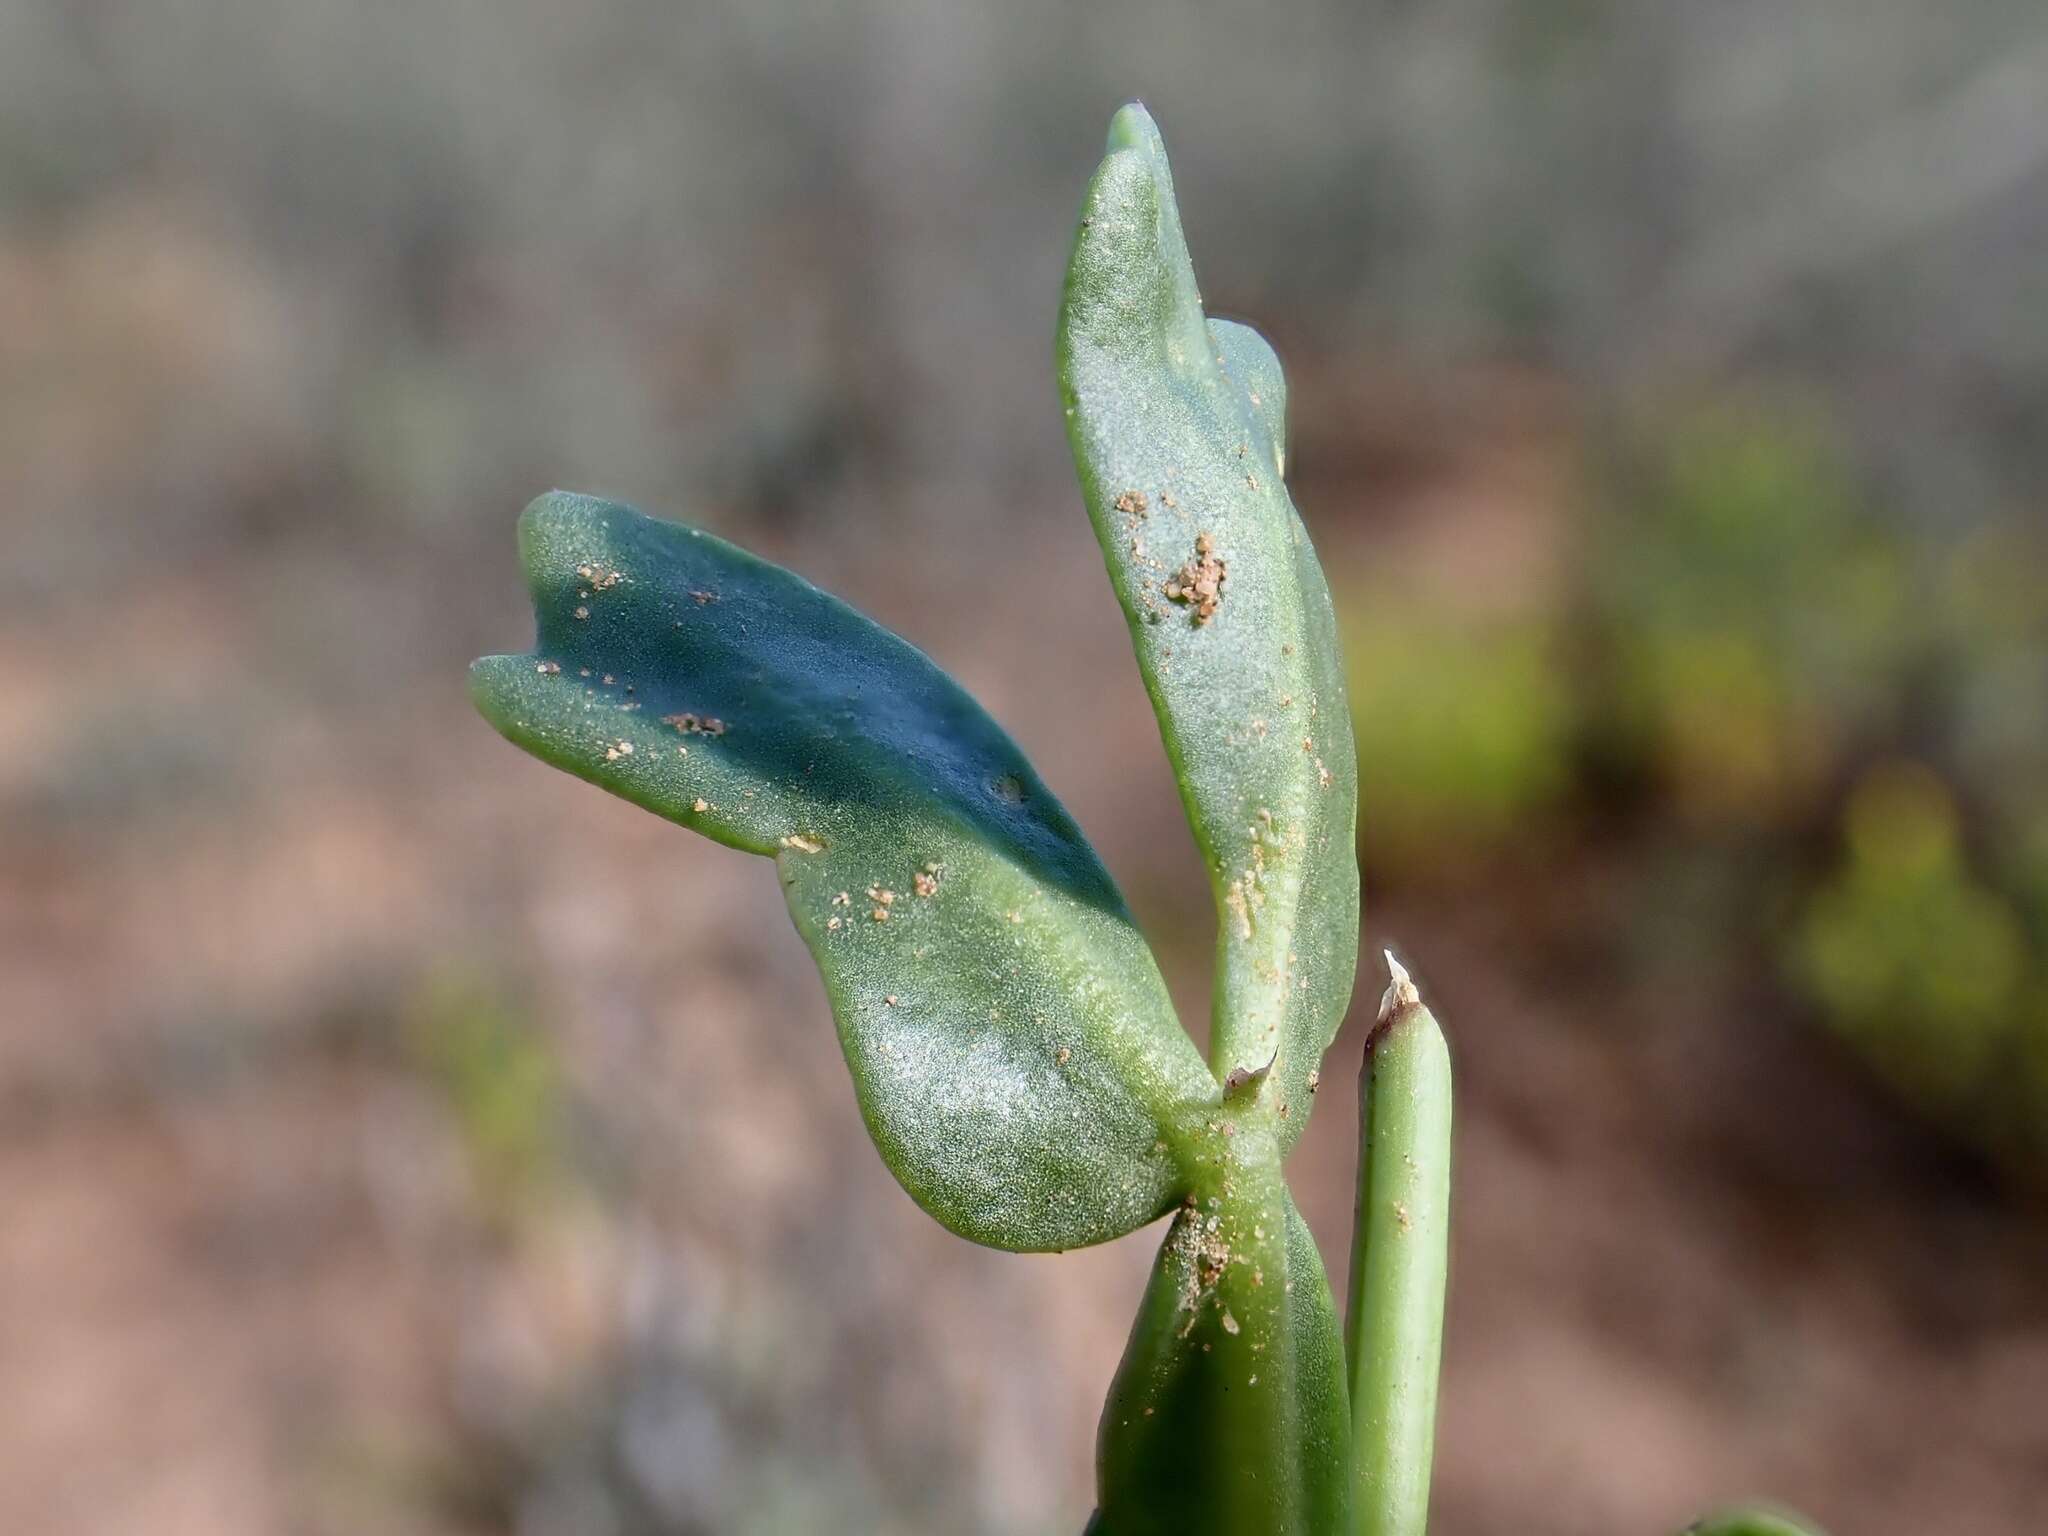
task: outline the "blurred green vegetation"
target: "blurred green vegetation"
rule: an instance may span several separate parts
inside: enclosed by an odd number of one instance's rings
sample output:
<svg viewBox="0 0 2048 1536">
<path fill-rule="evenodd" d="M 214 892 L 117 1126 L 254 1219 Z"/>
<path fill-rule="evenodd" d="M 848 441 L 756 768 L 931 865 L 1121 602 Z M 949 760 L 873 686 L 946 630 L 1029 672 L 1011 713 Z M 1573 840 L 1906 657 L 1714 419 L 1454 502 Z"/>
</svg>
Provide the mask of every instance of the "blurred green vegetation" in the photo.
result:
<svg viewBox="0 0 2048 1536">
<path fill-rule="evenodd" d="M 414 1066 L 442 1097 L 485 1208 L 502 1221 L 564 1189 L 570 1166 L 566 1095 L 552 1040 L 478 971 L 446 968 L 423 980 L 405 1010 L 404 1041 Z"/>
<path fill-rule="evenodd" d="M 1969 868 L 1952 791 L 1936 773 L 1918 764 L 1878 766 L 1860 781 L 1846 805 L 1843 862 L 1810 900 L 1791 946 L 1794 976 L 1840 1036 L 1911 1102 L 1996 1153 L 2021 1159 L 2048 1154 L 2048 981 L 2013 903 Z"/>
<path fill-rule="evenodd" d="M 1462 865 L 1501 848 L 1547 813 L 1570 786 L 1574 695 L 1548 626 L 1516 619 L 1462 625 L 1437 607 L 1397 592 L 1354 597 L 1345 629 L 1352 703 L 1362 745 L 1360 769 L 1364 840 L 1371 860 L 1413 878 L 1426 870 Z"/>
<path fill-rule="evenodd" d="M 1615 466 L 1590 543 L 1583 622 L 1591 635 L 1597 693 L 1587 707 L 1608 748 L 1630 772 L 1652 778 L 1682 814 L 1714 824 L 1767 826 L 1809 815 L 1843 760 L 1895 719 L 1914 626 L 1906 554 L 1861 507 L 1838 448 L 1815 410 L 1779 401 L 1736 400 L 1711 404 L 1685 415 Z"/>
<path fill-rule="evenodd" d="M 2048 1177 L 2048 600 L 2048 547 L 2016 520 L 1983 522 L 1963 534 L 1908 522 L 1858 478 L 1846 443 L 1814 402 L 1731 393 L 1614 432 L 1578 490 L 1584 557 L 1548 612 L 1506 623 L 1443 601 L 1360 601 L 1346 638 L 1364 756 L 1364 854 L 1391 881 L 1498 867 L 1503 856 L 1538 845 L 1567 858 L 1577 828 L 1619 821 L 1646 902 L 1687 903 L 1686 894 L 1660 885 L 1658 848 L 1677 844 L 1734 872 L 1705 907 L 1709 952 L 1770 954 L 1797 1001 L 1912 1109 L 2027 1178 Z"/>
</svg>

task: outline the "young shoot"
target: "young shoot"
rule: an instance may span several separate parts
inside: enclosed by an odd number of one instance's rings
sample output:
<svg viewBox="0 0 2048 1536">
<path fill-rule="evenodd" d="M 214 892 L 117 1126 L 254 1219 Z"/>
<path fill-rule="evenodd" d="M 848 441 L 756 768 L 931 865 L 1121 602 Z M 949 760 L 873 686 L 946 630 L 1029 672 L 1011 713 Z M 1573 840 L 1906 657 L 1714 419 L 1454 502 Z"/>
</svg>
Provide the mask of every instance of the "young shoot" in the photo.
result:
<svg viewBox="0 0 2048 1536">
<path fill-rule="evenodd" d="M 1204 315 L 1158 129 L 1138 105 L 1117 112 L 1075 234 L 1057 333 L 1058 390 L 1086 508 L 1211 886 L 1216 918 L 1214 1009 L 1206 1062 L 1175 1015 L 1158 963 L 1100 858 L 1009 736 L 932 660 L 832 596 L 708 533 L 591 496 L 552 492 L 526 508 L 518 541 L 538 623 L 534 649 L 474 663 L 475 703 L 505 737 L 546 761 L 727 846 L 772 858 L 794 926 L 821 973 L 861 1114 L 883 1161 L 917 1204 L 960 1237 L 1001 1249 L 1045 1252 L 1101 1243 L 1169 1218 L 1098 1429 L 1098 1536 L 1420 1536 L 1426 1520 L 1446 1273 L 1450 1163 L 1450 1062 L 1436 1021 L 1399 964 L 1370 1034 L 1361 1102 L 1361 1151 L 1348 1326 L 1282 1171 L 1313 1110 L 1322 1061 L 1350 1006 L 1359 945 L 1356 762 L 1331 595 L 1286 483 L 1285 383 L 1274 351 L 1250 328 Z"/>
</svg>

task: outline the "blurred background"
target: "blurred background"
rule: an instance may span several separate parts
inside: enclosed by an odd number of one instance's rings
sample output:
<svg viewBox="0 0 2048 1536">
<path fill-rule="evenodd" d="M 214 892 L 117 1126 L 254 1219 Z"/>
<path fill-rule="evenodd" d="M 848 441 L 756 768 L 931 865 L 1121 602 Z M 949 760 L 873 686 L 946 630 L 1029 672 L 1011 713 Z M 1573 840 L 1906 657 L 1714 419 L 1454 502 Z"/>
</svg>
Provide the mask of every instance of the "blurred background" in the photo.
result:
<svg viewBox="0 0 2048 1536">
<path fill-rule="evenodd" d="M 1205 1013 L 1207 895 L 1073 483 L 1051 372 L 1052 323 L 1072 222 L 1113 108 L 1142 95 L 1165 129 L 1207 300 L 1272 337 L 1291 372 L 1293 482 L 1339 597 L 1363 763 L 1367 943 L 1398 945 L 1451 1029 L 1461 1071 L 1460 1191 L 1436 1508 L 1442 1533 L 1664 1533 L 1720 1498 L 1768 1492 L 1858 1536 L 2022 1536 L 2048 1509 L 2048 130 L 2048 28 L 2037 0 L 1369 0 L 1234 6 L 480 0 L 8 0 L 0 31 L 0 1528 L 28 1533 L 570 1535 L 1077 1532 L 1089 1506 L 1092 1427 L 1157 1235 L 1055 1259 L 976 1251 L 922 1218 L 867 1148 L 821 996 L 768 871 L 549 771 L 500 742 L 465 702 L 466 661 L 529 639 L 511 523 L 530 495 L 561 484 L 690 518 L 788 563 L 909 635 L 982 696 L 1101 844 L 1193 1019 Z M 1294 1177 L 1340 1283 L 1366 971 Z M 1028 586 L 985 575 L 996 545 L 1030 549 Z"/>
</svg>

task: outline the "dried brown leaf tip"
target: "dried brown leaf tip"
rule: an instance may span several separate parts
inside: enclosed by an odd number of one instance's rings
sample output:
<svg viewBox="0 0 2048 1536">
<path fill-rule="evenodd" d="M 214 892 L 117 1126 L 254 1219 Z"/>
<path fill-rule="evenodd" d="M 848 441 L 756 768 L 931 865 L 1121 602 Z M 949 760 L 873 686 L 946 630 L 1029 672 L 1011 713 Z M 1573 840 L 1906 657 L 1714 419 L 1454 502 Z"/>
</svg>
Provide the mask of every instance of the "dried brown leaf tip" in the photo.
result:
<svg viewBox="0 0 2048 1536">
<path fill-rule="evenodd" d="M 1147 513 L 1149 506 L 1149 499 L 1146 493 L 1137 489 L 1127 489 L 1119 494 L 1114 504 L 1116 510 L 1130 516 L 1141 516 Z"/>
<path fill-rule="evenodd" d="M 1419 992 L 1409 973 L 1388 949 L 1382 952 L 1389 971 L 1389 984 L 1381 1000 L 1377 1018 L 1379 1023 L 1386 1023 L 1404 1008 L 1418 1007 L 1420 1003 Z"/>
<path fill-rule="evenodd" d="M 1205 624 L 1213 617 L 1222 599 L 1222 588 L 1227 576 L 1227 563 L 1215 555 L 1212 536 L 1205 532 L 1197 535 L 1194 556 L 1164 583 L 1163 593 L 1171 601 L 1192 608 L 1195 625 Z"/>
</svg>

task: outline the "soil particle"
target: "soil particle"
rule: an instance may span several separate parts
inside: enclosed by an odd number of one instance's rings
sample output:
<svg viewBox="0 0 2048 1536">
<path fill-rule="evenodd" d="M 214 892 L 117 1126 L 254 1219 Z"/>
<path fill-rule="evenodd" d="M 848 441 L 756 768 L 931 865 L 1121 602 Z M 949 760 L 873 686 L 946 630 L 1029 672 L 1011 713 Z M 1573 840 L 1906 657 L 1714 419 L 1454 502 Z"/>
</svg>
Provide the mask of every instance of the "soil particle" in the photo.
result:
<svg viewBox="0 0 2048 1536">
<path fill-rule="evenodd" d="M 1136 489 L 1127 489 L 1116 498 L 1115 509 L 1130 516 L 1141 516 L 1146 514 L 1149 508 L 1149 499 L 1144 491 Z"/>
<path fill-rule="evenodd" d="M 1193 557 L 1165 582 L 1162 593 L 1171 601 L 1192 609 L 1194 623 L 1199 626 L 1208 622 L 1215 614 L 1223 596 L 1223 586 L 1227 576 L 1227 563 L 1215 555 L 1213 538 L 1204 532 L 1197 535 Z"/>
<path fill-rule="evenodd" d="M 1247 939 L 1251 936 L 1252 928 L 1249 909 L 1244 888 L 1244 882 L 1240 879 L 1231 883 L 1227 890 L 1225 900 L 1235 921 L 1237 936 L 1241 939 Z"/>
<path fill-rule="evenodd" d="M 686 712 L 662 716 L 662 723 L 672 726 L 682 735 L 699 734 L 712 737 L 722 736 L 727 728 L 725 722 L 714 716 L 702 716 Z"/>
<path fill-rule="evenodd" d="M 542 661 L 537 666 L 536 671 L 541 675 L 558 675 L 561 670 L 559 663 L 551 661 Z"/>
<path fill-rule="evenodd" d="M 1230 1245 L 1221 1232 L 1221 1221 L 1216 1215 L 1204 1215 L 1190 1206 L 1178 1214 L 1167 1244 L 1183 1267 L 1178 1309 L 1188 1314 L 1179 1336 L 1186 1338 L 1198 1319 L 1202 1303 L 1213 1293 L 1231 1259 Z"/>
</svg>

